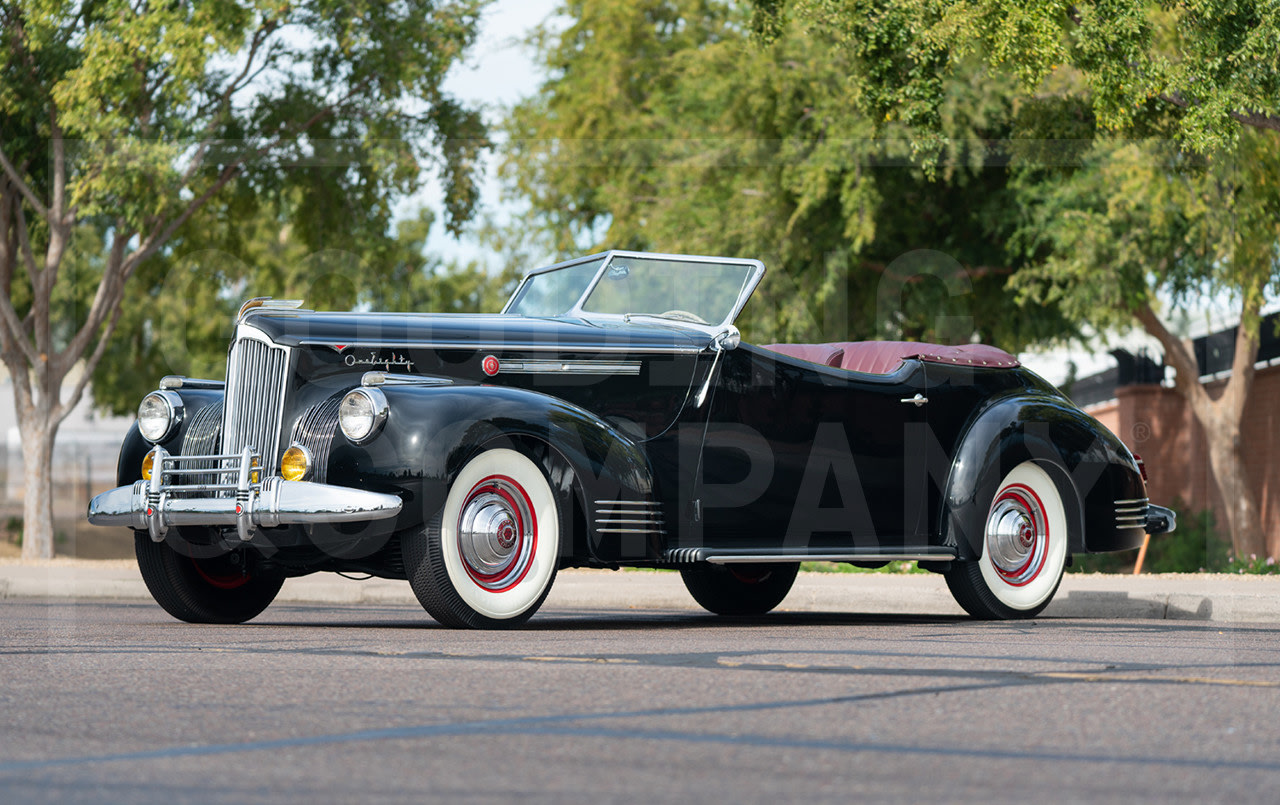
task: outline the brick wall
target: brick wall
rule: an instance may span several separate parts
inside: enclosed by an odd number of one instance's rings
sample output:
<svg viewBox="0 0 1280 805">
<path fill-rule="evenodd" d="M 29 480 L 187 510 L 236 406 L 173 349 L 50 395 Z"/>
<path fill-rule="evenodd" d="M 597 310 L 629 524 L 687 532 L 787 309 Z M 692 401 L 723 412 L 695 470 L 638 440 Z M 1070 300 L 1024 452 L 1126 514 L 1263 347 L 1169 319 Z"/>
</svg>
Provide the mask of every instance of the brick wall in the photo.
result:
<svg viewBox="0 0 1280 805">
<path fill-rule="evenodd" d="M 1144 458 L 1150 478 L 1147 491 L 1153 503 L 1167 505 L 1176 497 L 1192 510 L 1214 509 L 1220 529 L 1226 520 L 1222 514 L 1222 500 L 1213 483 L 1204 431 L 1195 421 L 1188 406 L 1174 390 L 1154 385 L 1141 385 L 1118 388 L 1117 399 L 1086 409 L 1115 433 L 1132 449 Z M 1261 512 L 1264 529 L 1268 535 L 1280 532 L 1280 402 L 1280 366 L 1258 371 L 1242 424 L 1242 440 L 1245 463 Z M 1211 395 L 1218 395 L 1225 381 L 1208 385 Z"/>
</svg>

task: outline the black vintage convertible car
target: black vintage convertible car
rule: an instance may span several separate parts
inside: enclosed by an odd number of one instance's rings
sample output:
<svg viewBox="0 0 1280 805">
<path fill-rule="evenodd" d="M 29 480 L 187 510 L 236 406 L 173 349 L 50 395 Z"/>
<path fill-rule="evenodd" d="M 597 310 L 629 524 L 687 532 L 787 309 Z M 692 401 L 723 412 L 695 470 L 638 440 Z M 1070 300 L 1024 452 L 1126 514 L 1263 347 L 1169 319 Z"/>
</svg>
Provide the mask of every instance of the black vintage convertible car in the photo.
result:
<svg viewBox="0 0 1280 805">
<path fill-rule="evenodd" d="M 286 578 L 326 570 L 407 579 L 424 608 L 439 622 L 454 627 L 500 627 L 521 624 L 539 608 L 561 567 L 675 567 L 699 604 L 718 614 L 763 614 L 783 601 L 803 560 L 875 565 L 906 559 L 943 575 L 960 605 L 978 618 L 1031 618 L 1049 603 L 1074 553 L 1126 550 L 1174 527 L 1174 513 L 1148 502 L 1141 464 L 1115 436 L 1008 354 L 989 346 L 883 342 L 756 346 L 742 343 L 733 322 L 764 273 L 758 261 L 610 251 L 532 271 L 499 315 L 328 313 L 299 310 L 301 303 L 254 299 L 239 314 L 224 381 L 166 377 L 144 400 L 120 453 L 117 488 L 96 496 L 88 508 L 91 523 L 133 528 L 141 573 L 158 603 L 175 617 L 192 622 L 243 622 L 267 608 Z"/>
</svg>

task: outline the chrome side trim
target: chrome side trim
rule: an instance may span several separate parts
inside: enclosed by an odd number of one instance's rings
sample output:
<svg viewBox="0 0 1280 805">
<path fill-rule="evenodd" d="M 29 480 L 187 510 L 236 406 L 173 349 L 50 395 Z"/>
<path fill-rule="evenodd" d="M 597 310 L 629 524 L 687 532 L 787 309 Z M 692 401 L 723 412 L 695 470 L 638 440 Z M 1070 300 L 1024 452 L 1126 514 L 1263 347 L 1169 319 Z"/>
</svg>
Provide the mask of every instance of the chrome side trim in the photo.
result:
<svg viewBox="0 0 1280 805">
<path fill-rule="evenodd" d="M 390 385 L 419 385 L 438 386 L 453 385 L 455 381 L 451 378 L 378 372 L 370 371 L 361 376 L 361 385 L 367 387 Z"/>
<path fill-rule="evenodd" d="M 715 564 L 751 563 L 755 562 L 816 561 L 842 562 L 847 561 L 952 561 L 955 557 L 953 553 L 944 554 L 924 553 L 850 553 L 839 552 L 820 554 L 762 554 L 749 556 L 745 555 L 710 555 L 704 561 Z"/>
<path fill-rule="evenodd" d="M 499 360 L 499 373 L 528 374 L 614 375 L 640 375 L 642 362 L 637 360 L 626 361 L 578 360 L 564 360 L 535 359 L 531 360 Z"/>
<path fill-rule="evenodd" d="M 492 352 L 548 352 L 594 354 L 624 353 L 629 354 L 700 354 L 706 347 L 654 346 L 643 346 L 619 344 L 601 345 L 505 342 L 501 343 L 485 343 L 473 341 L 430 341 L 398 342 L 394 343 L 355 341 L 349 345 L 365 348 L 388 349 L 461 349 Z M 332 346 L 332 341 L 300 340 L 299 346 Z"/>
<path fill-rule="evenodd" d="M 666 551 L 662 558 L 664 562 L 676 564 L 703 562 L 714 564 L 821 561 L 840 562 L 917 561 L 952 561 L 957 557 L 953 549 L 937 547 L 917 550 L 887 551 L 876 549 L 853 549 L 845 551 L 811 551 L 804 549 L 785 551 L 754 549 L 737 550 L 702 547 L 698 548 L 676 548 Z"/>
</svg>

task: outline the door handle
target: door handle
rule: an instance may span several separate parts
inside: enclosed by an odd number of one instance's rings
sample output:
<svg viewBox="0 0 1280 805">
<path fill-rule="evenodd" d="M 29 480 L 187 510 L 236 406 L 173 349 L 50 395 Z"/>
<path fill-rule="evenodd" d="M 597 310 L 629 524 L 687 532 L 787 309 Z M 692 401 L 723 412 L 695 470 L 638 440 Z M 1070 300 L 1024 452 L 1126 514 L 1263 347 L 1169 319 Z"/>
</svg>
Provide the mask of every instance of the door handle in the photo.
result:
<svg viewBox="0 0 1280 805">
<path fill-rule="evenodd" d="M 906 403 L 913 404 L 918 408 L 928 403 L 929 399 L 918 392 L 913 398 L 904 398 L 900 399 L 900 403 Z"/>
</svg>

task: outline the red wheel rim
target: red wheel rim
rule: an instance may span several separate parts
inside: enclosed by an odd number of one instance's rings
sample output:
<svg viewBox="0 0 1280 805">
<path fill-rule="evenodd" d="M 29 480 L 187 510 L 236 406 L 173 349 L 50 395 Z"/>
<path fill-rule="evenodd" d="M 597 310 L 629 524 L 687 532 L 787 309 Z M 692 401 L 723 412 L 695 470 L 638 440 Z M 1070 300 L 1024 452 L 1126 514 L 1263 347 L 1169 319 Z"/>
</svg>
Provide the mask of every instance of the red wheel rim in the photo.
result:
<svg viewBox="0 0 1280 805">
<path fill-rule="evenodd" d="M 533 503 L 521 484 L 509 476 L 491 475 L 474 484 L 462 504 L 456 525 L 458 550 L 463 566 L 473 583 L 488 592 L 499 593 L 512 589 L 524 579 L 531 567 L 537 544 L 537 526 Z"/>
<path fill-rule="evenodd" d="M 245 585 L 251 580 L 251 575 L 237 568 L 230 569 L 226 572 L 218 572 L 205 568 L 199 559 L 191 558 L 192 563 L 198 575 L 209 585 L 219 589 L 228 590 L 236 589 Z"/>
<path fill-rule="evenodd" d="M 1043 502 L 1033 489 L 1023 484 L 1015 483 L 1004 487 L 997 496 L 989 513 L 985 535 L 987 556 L 994 571 L 1003 582 L 1014 587 L 1024 586 L 1034 580 L 1044 568 L 1051 536 Z"/>
</svg>

